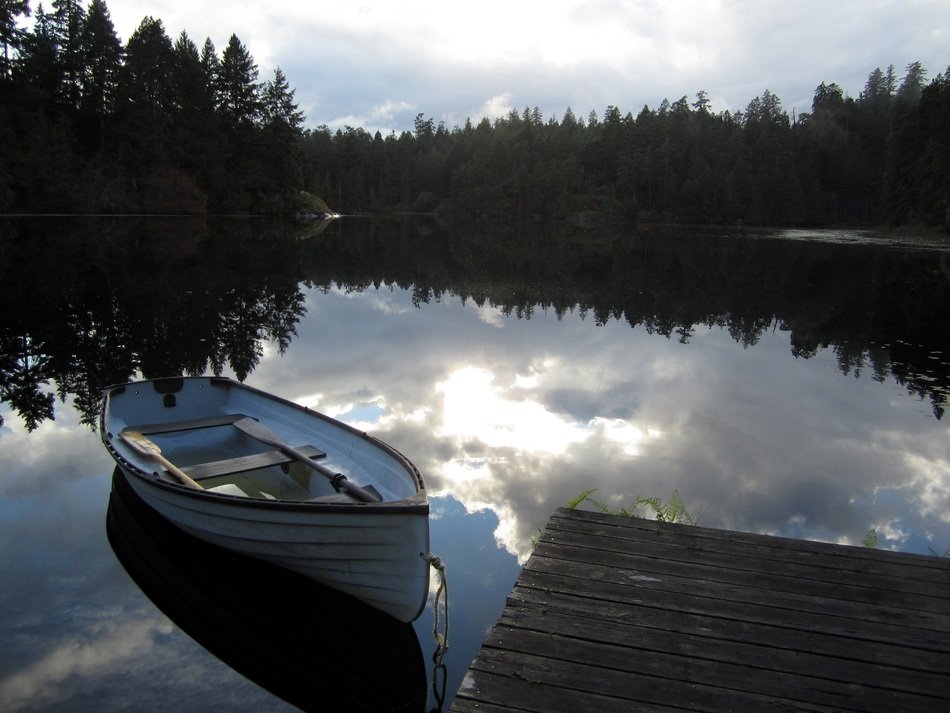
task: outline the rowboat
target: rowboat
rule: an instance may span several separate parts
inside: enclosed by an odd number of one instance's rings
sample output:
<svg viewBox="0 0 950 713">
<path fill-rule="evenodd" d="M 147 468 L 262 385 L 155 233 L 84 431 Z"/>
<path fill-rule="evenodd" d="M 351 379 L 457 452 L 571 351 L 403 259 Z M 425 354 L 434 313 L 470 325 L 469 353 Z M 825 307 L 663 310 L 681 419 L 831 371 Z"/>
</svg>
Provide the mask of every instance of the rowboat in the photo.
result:
<svg viewBox="0 0 950 713">
<path fill-rule="evenodd" d="M 292 570 L 370 605 L 405 623 L 418 618 L 428 598 L 429 564 L 429 506 L 423 480 L 416 466 L 394 448 L 348 425 L 290 401 L 224 377 L 179 377 L 138 381 L 106 388 L 101 411 L 100 436 L 127 482 L 143 501 L 176 526 L 203 541 Z"/>
<path fill-rule="evenodd" d="M 171 524 L 134 493 L 118 467 L 113 476 L 106 521 L 107 538 L 119 562 L 144 594 L 186 634 L 225 664 L 302 711 L 402 713 L 427 711 L 427 673 L 421 645 L 412 624 L 400 622 L 360 601 L 274 565 L 203 542 Z M 208 683 L 210 691 L 218 684 Z"/>
</svg>

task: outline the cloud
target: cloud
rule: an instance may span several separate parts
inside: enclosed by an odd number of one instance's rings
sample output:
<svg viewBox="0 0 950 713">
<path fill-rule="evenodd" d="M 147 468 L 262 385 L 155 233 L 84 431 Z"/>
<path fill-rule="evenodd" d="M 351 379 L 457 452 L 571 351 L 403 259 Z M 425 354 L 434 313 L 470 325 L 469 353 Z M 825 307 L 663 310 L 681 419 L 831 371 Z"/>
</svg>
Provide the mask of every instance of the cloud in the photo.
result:
<svg viewBox="0 0 950 713">
<path fill-rule="evenodd" d="M 0 709 L 10 712 L 47 706 L 70 699 L 76 693 L 69 681 L 88 679 L 110 672 L 132 659 L 144 658 L 153 648 L 156 635 L 171 633 L 173 626 L 162 617 L 152 617 L 144 620 L 126 621 L 116 625 L 104 624 L 105 631 L 99 630 L 92 632 L 88 640 L 63 638 L 45 655 L 16 672 L 0 680 Z"/>
<path fill-rule="evenodd" d="M 553 511 L 590 487 L 614 509 L 631 505 L 638 494 L 667 498 L 678 488 L 693 515 L 703 513 L 703 525 L 857 542 L 884 515 L 904 529 L 939 531 L 948 504 L 946 483 L 939 476 L 946 458 L 939 422 L 925 418 L 908 430 L 890 408 L 879 410 L 881 383 L 842 377 L 830 351 L 807 360 L 791 357 L 787 332 L 768 332 L 755 347 L 743 349 L 720 328 L 697 327 L 688 345 L 615 321 L 599 326 L 571 315 L 561 320 L 540 312 L 528 321 L 497 314 L 486 321 L 483 307 L 450 298 L 408 309 L 410 294 L 386 288 L 359 293 L 310 294 L 310 312 L 291 351 L 265 360 L 248 380 L 276 393 L 322 394 L 319 409 L 347 413 L 369 426 L 357 404 L 381 409 L 371 431 L 408 455 L 422 471 L 432 494 L 451 494 L 472 511 L 491 509 L 500 519 L 494 535 L 500 545 L 523 560 L 530 552 L 530 539 Z M 903 487 L 905 492 L 889 510 L 875 503 L 876 488 Z M 914 400 L 903 397 L 900 409 L 915 410 Z M 325 334 L 335 334 L 333 349 L 326 349 Z"/>
<path fill-rule="evenodd" d="M 501 94 L 491 97 L 485 101 L 480 110 L 476 115 L 473 121 L 480 121 L 483 117 L 492 120 L 503 117 L 510 113 L 515 107 L 512 106 L 512 95 L 509 91 Z"/>
<path fill-rule="evenodd" d="M 120 36 L 126 39 L 146 13 L 162 18 L 171 37 L 186 28 L 198 43 L 210 35 L 221 51 L 233 31 L 249 47 L 266 79 L 277 64 L 285 71 L 311 126 L 354 121 L 367 128 L 411 130 L 413 117 L 420 111 L 451 126 L 488 114 L 492 98 L 507 96 L 506 105 L 519 108 L 539 106 L 545 116 L 561 115 L 569 105 L 580 117 L 614 104 L 624 113 L 706 90 L 716 111 L 741 109 L 766 89 L 779 96 L 787 110 L 808 111 L 815 88 L 820 82 L 836 82 L 856 97 L 872 69 L 894 65 L 900 77 L 906 64 L 920 59 L 932 75 L 945 69 L 950 4 L 936 0 L 911 3 L 804 0 L 800 2 L 725 0 L 702 2 L 579 0 L 544 7 L 525 0 L 488 0 L 480 4 L 366 1 L 342 5 L 324 0 L 266 5 L 209 0 L 188 4 L 134 0 L 110 7 Z"/>
</svg>

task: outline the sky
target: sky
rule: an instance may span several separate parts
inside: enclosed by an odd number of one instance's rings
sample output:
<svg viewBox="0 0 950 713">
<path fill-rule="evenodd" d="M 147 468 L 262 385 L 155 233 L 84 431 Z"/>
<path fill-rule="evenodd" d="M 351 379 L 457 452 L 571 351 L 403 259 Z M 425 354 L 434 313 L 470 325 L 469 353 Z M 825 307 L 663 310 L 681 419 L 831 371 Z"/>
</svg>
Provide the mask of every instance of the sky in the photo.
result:
<svg viewBox="0 0 950 713">
<path fill-rule="evenodd" d="M 243 0 L 106 0 L 118 35 L 125 42 L 146 15 L 161 19 L 172 39 L 185 29 L 199 46 L 209 36 L 221 53 L 233 32 L 248 47 L 266 81 L 278 65 L 286 74 L 309 126 L 356 127 L 382 132 L 410 130 L 419 112 L 449 128 L 537 106 L 546 118 L 560 119 L 569 106 L 582 119 L 613 104 L 625 114 L 685 97 L 692 103 L 700 89 L 708 93 L 714 111 L 738 111 L 766 90 L 778 96 L 788 113 L 809 111 L 816 86 L 834 81 L 850 96 L 857 98 L 872 70 L 893 65 L 900 78 L 909 63 L 920 60 L 931 78 L 950 67 L 950 0 L 481 0 L 477 2 L 401 0 L 284 0 L 280 3 Z"/>
</svg>

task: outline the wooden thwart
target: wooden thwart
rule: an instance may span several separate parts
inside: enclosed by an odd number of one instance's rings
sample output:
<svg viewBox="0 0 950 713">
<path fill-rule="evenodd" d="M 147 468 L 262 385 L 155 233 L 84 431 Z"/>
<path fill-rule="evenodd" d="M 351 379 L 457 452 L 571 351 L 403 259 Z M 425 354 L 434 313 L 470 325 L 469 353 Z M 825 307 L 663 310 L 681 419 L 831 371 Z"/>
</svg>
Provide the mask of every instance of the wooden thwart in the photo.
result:
<svg viewBox="0 0 950 713">
<path fill-rule="evenodd" d="M 950 710 L 950 559 L 763 536 L 562 509 L 553 514 L 538 545 L 522 571 L 500 619 L 487 636 L 453 704 L 455 713 L 521 711 L 735 711 L 784 710 L 881 712 Z"/>
<path fill-rule="evenodd" d="M 295 460 L 279 450 L 265 452 L 197 464 L 180 468 L 189 476 L 196 481 L 249 471 L 266 467 L 291 463 Z M 174 421 L 127 427 L 124 431 L 137 431 L 145 436 L 181 432 L 232 425 L 247 417 L 243 414 L 228 414 L 223 416 L 200 419 Z M 325 452 L 311 446 L 302 446 L 296 450 L 315 460 L 326 457 Z"/>
<path fill-rule="evenodd" d="M 278 450 L 260 453 L 204 463 L 182 468 L 189 476 L 198 481 L 221 476 L 239 473 L 275 465 L 282 465 L 294 462 L 293 458 Z M 311 446 L 305 446 L 297 449 L 311 458 L 317 459 L 325 457 L 326 453 Z"/>
<path fill-rule="evenodd" d="M 130 426 L 123 430 L 133 430 L 146 435 L 150 435 L 177 432 L 230 425 L 246 417 L 242 414 L 229 414 L 223 416 L 200 419 L 175 421 L 133 426 Z"/>
</svg>

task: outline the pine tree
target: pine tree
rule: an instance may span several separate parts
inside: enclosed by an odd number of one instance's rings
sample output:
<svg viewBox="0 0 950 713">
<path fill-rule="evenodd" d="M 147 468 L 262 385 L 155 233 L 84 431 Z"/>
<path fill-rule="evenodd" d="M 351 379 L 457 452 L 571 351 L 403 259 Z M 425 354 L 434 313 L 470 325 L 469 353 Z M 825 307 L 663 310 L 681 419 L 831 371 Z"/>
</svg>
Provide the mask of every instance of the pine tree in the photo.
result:
<svg viewBox="0 0 950 713">
<path fill-rule="evenodd" d="M 127 42 L 125 62 L 122 68 L 118 90 L 119 103 L 116 111 L 122 140 L 122 157 L 128 169 L 136 173 L 144 173 L 162 163 L 168 154 L 173 94 L 172 78 L 173 56 L 172 46 L 161 20 L 146 16 Z"/>
<path fill-rule="evenodd" d="M 11 74 L 12 56 L 19 48 L 25 33 L 17 25 L 17 17 L 22 16 L 30 16 L 29 0 L 0 0 L 0 40 L 3 46 L 3 54 L 0 66 L 0 81 L 9 81 Z"/>
<path fill-rule="evenodd" d="M 290 137 L 300 137 L 300 128 L 303 122 L 303 115 L 294 100 L 295 91 L 291 89 L 286 77 L 278 66 L 274 72 L 273 80 L 266 82 L 263 89 L 261 99 L 261 116 L 262 124 L 272 130 Z"/>
<path fill-rule="evenodd" d="M 255 125 L 260 115 L 260 106 L 257 87 L 258 69 L 249 52 L 236 35 L 232 34 L 222 56 L 218 76 L 218 92 L 219 110 L 227 123 L 233 128 L 242 127 L 246 128 Z"/>
<path fill-rule="evenodd" d="M 907 66 L 905 75 L 897 92 L 897 99 L 902 102 L 909 105 L 916 105 L 920 98 L 926 77 L 926 72 L 919 61 L 915 61 Z"/>
<path fill-rule="evenodd" d="M 82 105 L 85 111 L 100 118 L 112 111 L 122 53 L 121 43 L 116 33 L 105 0 L 92 0 L 87 11 L 80 38 L 80 49 L 83 67 L 81 78 Z"/>
<path fill-rule="evenodd" d="M 918 204 L 915 188 L 918 178 L 917 173 L 922 151 L 920 116 L 918 106 L 921 98 L 923 81 L 926 73 L 919 61 L 907 66 L 906 74 L 896 94 L 892 119 L 892 130 L 888 147 L 884 185 L 884 199 L 886 216 L 890 223 L 897 225 L 918 222 L 922 216 L 917 212 Z"/>
<path fill-rule="evenodd" d="M 52 21 L 53 36 L 56 43 L 56 56 L 62 77 L 60 85 L 60 101 L 67 110 L 74 110 L 79 108 L 82 88 L 83 60 L 81 43 L 82 39 L 82 26 L 85 15 L 78 0 L 53 0 L 52 6 L 54 10 Z"/>
<path fill-rule="evenodd" d="M 216 62 L 213 45 L 206 51 L 204 61 L 197 46 L 183 30 L 174 44 L 172 55 L 172 130 L 171 149 L 177 164 L 196 179 L 201 188 L 206 192 L 219 182 L 219 160 L 221 139 L 215 105 L 215 98 L 213 78 L 215 71 L 212 67 Z"/>
<path fill-rule="evenodd" d="M 173 90 L 171 81 L 173 61 L 172 44 L 166 33 L 161 20 L 146 16 L 130 38 L 127 45 L 125 63 L 123 69 L 123 99 L 130 102 L 140 108 L 158 114 L 165 114 L 172 105 Z"/>
<path fill-rule="evenodd" d="M 303 179 L 298 156 L 303 118 L 294 100 L 294 91 L 290 87 L 282 70 L 278 67 L 274 72 L 274 79 L 265 83 L 261 95 L 261 128 L 262 136 L 260 164 L 264 192 L 275 194 L 286 194 L 290 189 L 300 190 L 303 186 Z"/>
<path fill-rule="evenodd" d="M 218 78 L 220 71 L 220 60 L 217 55 L 216 49 L 210 37 L 205 39 L 200 56 L 200 63 L 203 79 L 209 91 L 214 99 L 216 106 L 218 101 Z"/>
<path fill-rule="evenodd" d="M 49 108 L 55 100 L 60 89 L 61 71 L 58 60 L 58 47 L 55 31 L 55 18 L 43 10 L 42 5 L 36 11 L 32 30 L 22 38 L 19 54 L 13 67 L 15 81 L 24 91 L 23 99 L 29 104 L 34 104 L 40 107 Z"/>
</svg>

